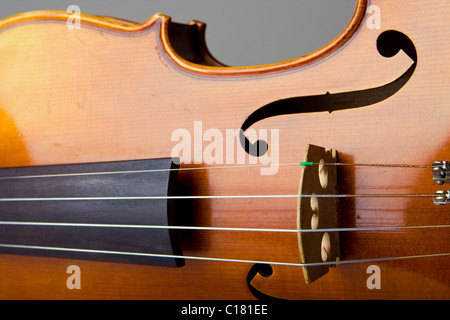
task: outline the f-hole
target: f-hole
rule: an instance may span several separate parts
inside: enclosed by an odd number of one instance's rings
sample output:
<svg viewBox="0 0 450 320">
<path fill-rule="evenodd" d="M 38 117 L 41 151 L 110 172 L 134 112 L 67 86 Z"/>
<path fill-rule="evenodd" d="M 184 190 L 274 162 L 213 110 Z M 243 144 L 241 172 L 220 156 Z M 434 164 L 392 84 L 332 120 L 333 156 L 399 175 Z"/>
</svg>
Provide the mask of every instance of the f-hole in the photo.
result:
<svg viewBox="0 0 450 320">
<path fill-rule="evenodd" d="M 257 157 L 262 156 L 267 153 L 269 146 L 266 141 L 261 140 L 251 143 L 245 135 L 245 131 L 252 125 L 261 120 L 276 116 L 305 113 L 325 112 L 326 111 L 330 113 L 336 111 L 364 107 L 369 106 L 382 101 L 396 94 L 409 80 L 414 73 L 417 65 L 417 52 L 414 44 L 409 37 L 399 31 L 389 30 L 380 34 L 377 40 L 377 49 L 380 55 L 390 58 L 396 55 L 401 50 L 407 54 L 413 61 L 413 62 L 406 72 L 393 81 L 384 85 L 378 87 L 356 91 L 337 93 L 327 93 L 320 95 L 298 97 L 294 97 L 278 100 L 261 107 L 248 116 L 248 117 L 241 126 L 240 139 L 241 144 L 247 153 Z"/>
</svg>

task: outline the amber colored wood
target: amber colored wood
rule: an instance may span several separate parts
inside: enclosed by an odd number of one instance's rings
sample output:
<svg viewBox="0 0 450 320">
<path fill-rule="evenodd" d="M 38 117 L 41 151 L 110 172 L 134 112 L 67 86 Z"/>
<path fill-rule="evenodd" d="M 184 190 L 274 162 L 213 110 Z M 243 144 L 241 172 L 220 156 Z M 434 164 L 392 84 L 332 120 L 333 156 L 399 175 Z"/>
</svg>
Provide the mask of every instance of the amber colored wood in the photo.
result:
<svg viewBox="0 0 450 320">
<path fill-rule="evenodd" d="M 306 197 L 297 199 L 298 208 L 297 228 L 303 230 L 336 228 L 336 203 L 335 198 Z M 302 263 L 314 263 L 336 261 L 340 260 L 339 247 L 339 232 L 319 232 L 317 233 L 299 233 L 298 237 L 300 257 Z M 337 177 L 337 166 L 314 165 L 312 166 L 303 166 L 300 175 L 299 194 L 322 195 L 332 195 L 336 194 Z M 338 156 L 336 150 L 331 150 L 312 145 L 308 145 L 306 151 L 304 161 L 315 163 L 336 163 Z M 306 283 L 311 283 L 324 276 L 333 265 L 326 266 L 302 267 L 303 272 Z"/>
<path fill-rule="evenodd" d="M 72 31 L 65 26 L 69 16 L 66 12 L 43 11 L 19 15 L 0 22 L 0 133 L 0 166 L 7 167 L 160 158 L 169 156 L 177 142 L 171 140 L 172 133 L 179 127 L 193 133 L 195 121 L 202 121 L 203 131 L 213 127 L 225 135 L 226 129 L 238 129 L 251 113 L 270 102 L 284 98 L 368 89 L 391 82 L 409 68 L 411 60 L 401 52 L 389 59 L 382 57 L 376 49 L 376 39 L 384 30 L 397 30 L 409 36 L 418 50 L 417 69 L 407 84 L 392 97 L 372 106 L 330 113 L 323 112 L 272 117 L 253 124 L 252 129 L 279 129 L 279 163 L 301 162 L 307 143 L 338 150 L 341 162 L 426 164 L 450 158 L 450 128 L 448 84 L 450 52 L 447 27 L 450 5 L 444 1 L 369 1 L 381 9 L 381 30 L 367 27 L 367 0 L 358 0 L 354 16 L 338 38 L 325 47 L 304 57 L 282 63 L 252 67 L 231 67 L 199 64 L 186 60 L 176 52 L 169 36 L 170 18 L 157 14 L 142 25 L 112 18 L 81 15 L 82 29 Z M 74 260 L 0 255 L 0 298 L 16 299 L 253 299 L 245 281 L 251 264 L 187 260 L 185 266 L 178 269 Z M 271 277 L 256 276 L 251 283 L 255 288 L 273 296 L 294 299 L 450 299 L 449 256 L 375 263 L 381 268 L 381 289 L 369 290 L 366 285 L 368 263 L 338 266 L 314 283 L 306 285 L 299 267 L 275 266 Z M 195 226 L 274 228 L 296 228 L 297 199 L 209 199 L 180 202 L 176 213 L 178 223 Z M 184 231 L 179 234 L 184 255 L 273 261 L 300 262 L 296 234 L 195 231 Z M 261 175 L 259 167 L 178 172 L 177 188 L 180 195 L 295 194 L 298 190 L 300 167 L 281 166 L 275 175 Z M 394 198 L 338 200 L 337 223 L 341 227 L 449 224 L 449 207 L 436 207 L 430 199 Z M 450 252 L 447 228 L 374 232 L 341 233 L 340 244 L 342 260 Z M 338 170 L 338 190 L 343 193 L 432 193 L 443 188 L 432 183 L 430 169 L 354 167 L 343 167 Z M 81 290 L 69 290 L 66 285 L 68 265 L 81 267 Z M 194 55 L 209 55 L 201 50 Z"/>
</svg>

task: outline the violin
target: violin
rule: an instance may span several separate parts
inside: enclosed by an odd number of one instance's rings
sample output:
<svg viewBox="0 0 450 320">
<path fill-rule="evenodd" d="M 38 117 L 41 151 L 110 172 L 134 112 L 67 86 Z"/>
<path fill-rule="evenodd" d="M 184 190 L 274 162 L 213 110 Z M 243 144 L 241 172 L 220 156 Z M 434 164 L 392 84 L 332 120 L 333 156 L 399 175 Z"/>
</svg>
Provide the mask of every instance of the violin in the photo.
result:
<svg viewBox="0 0 450 320">
<path fill-rule="evenodd" d="M 39 11 L 20 14 L 0 21 L 0 133 L 0 298 L 7 299 L 450 299 L 449 191 L 450 117 L 448 88 L 450 71 L 447 21 L 450 14 L 449 2 L 358 0 L 351 21 L 333 42 L 304 57 L 273 64 L 237 68 L 223 64 L 208 51 L 204 37 L 206 24 L 194 20 L 184 25 L 160 13 L 141 24 L 115 18 L 60 11 Z"/>
</svg>

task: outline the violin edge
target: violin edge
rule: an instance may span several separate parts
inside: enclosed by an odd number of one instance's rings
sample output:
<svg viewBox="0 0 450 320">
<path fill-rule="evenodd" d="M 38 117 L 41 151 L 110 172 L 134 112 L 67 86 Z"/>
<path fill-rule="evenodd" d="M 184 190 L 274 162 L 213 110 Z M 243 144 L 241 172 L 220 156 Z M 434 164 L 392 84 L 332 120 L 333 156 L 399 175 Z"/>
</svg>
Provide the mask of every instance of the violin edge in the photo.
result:
<svg viewBox="0 0 450 320">
<path fill-rule="evenodd" d="M 144 31 L 152 27 L 156 23 L 161 20 L 170 20 L 170 17 L 160 13 L 155 14 L 149 19 L 143 23 L 139 23 L 117 18 L 105 16 L 98 16 L 81 13 L 79 15 L 80 22 L 90 25 L 107 29 L 114 31 L 128 32 L 131 33 Z M 36 20 L 44 20 L 67 21 L 73 16 L 73 13 L 59 10 L 36 10 L 38 11 L 33 11 L 21 13 L 0 20 L 0 30 L 10 26 L 24 22 Z"/>
<path fill-rule="evenodd" d="M 268 74 L 299 68 L 312 63 L 331 54 L 343 46 L 357 31 L 365 16 L 369 0 L 356 0 L 356 5 L 354 13 L 344 30 L 333 40 L 323 47 L 304 56 L 285 61 L 268 64 L 252 66 L 227 66 L 215 59 L 208 50 L 204 38 L 206 24 L 192 19 L 187 25 L 197 25 L 198 31 L 198 38 L 201 39 L 201 51 L 212 63 L 207 65 L 191 62 L 184 58 L 175 50 L 172 42 L 169 36 L 169 28 L 171 24 L 171 17 L 161 13 L 157 13 L 147 20 L 141 23 L 105 16 L 97 16 L 81 13 L 79 16 L 80 22 L 93 26 L 115 31 L 127 33 L 134 33 L 145 32 L 156 25 L 160 24 L 159 30 L 159 34 L 162 45 L 164 54 L 176 65 L 188 73 L 213 76 L 244 76 Z M 41 10 L 17 14 L 7 18 L 0 20 L 0 30 L 18 23 L 35 20 L 48 20 L 67 21 L 72 17 L 73 13 L 55 10 Z"/>
<path fill-rule="evenodd" d="M 174 50 L 168 37 L 169 33 L 170 18 L 162 21 L 160 38 L 166 54 L 177 66 L 188 72 L 196 74 L 212 76 L 246 76 L 270 74 L 299 68 L 310 64 L 331 54 L 343 46 L 358 30 L 364 19 L 368 6 L 369 0 L 356 0 L 355 10 L 352 17 L 342 32 L 332 41 L 323 47 L 304 56 L 285 61 L 275 63 L 251 66 L 220 66 L 201 65 L 190 62 L 184 59 Z M 207 25 L 202 23 L 203 30 Z M 189 23 L 196 22 L 194 20 Z"/>
</svg>

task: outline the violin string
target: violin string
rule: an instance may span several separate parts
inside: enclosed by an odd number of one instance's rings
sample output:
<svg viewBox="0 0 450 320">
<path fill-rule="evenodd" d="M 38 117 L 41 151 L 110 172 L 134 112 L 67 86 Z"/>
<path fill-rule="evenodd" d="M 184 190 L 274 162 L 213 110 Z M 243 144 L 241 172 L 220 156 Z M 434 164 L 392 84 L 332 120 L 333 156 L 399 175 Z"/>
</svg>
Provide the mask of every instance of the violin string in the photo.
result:
<svg viewBox="0 0 450 320">
<path fill-rule="evenodd" d="M 217 227 L 171 226 L 133 225 L 101 224 L 67 223 L 0 221 L 0 225 L 29 226 L 52 226 L 75 227 L 130 228 L 161 229 L 193 230 L 262 232 L 286 232 L 293 233 L 326 232 L 373 231 L 383 231 L 432 228 L 449 228 L 449 225 L 407 226 L 373 227 L 339 228 L 307 229 L 300 230 L 296 229 L 233 228 Z M 263 263 L 275 265 L 308 266 L 330 265 L 355 263 L 428 257 L 448 256 L 450 253 L 445 253 L 409 256 L 367 259 L 314 263 L 291 263 L 281 262 L 215 258 L 173 255 L 127 252 L 51 247 L 4 244 L 0 244 L 0 247 L 44 250 L 82 252 L 141 256 L 167 258 L 174 258 L 247 263 Z M 23 201 L 75 201 L 104 200 L 144 200 L 167 199 L 225 199 L 248 198 L 277 198 L 324 197 L 335 197 L 339 198 L 346 197 L 434 197 L 434 194 L 366 194 L 354 195 L 346 194 L 344 195 L 235 195 L 213 196 L 157 196 L 135 197 L 79 197 L 69 198 L 65 197 L 59 198 L 1 198 L 0 202 Z M 0 177 L 0 180 L 15 179 L 46 178 L 76 176 L 140 173 L 145 173 L 169 171 L 183 171 L 240 168 L 258 167 L 269 166 L 264 164 L 256 164 L 252 165 L 224 166 L 217 166 L 182 168 L 161 169 L 103 172 L 57 174 Z M 305 163 L 285 163 L 276 165 L 283 166 L 327 165 L 344 166 L 422 168 L 431 168 L 431 165 L 389 164 L 363 164 L 341 163 Z"/>
<path fill-rule="evenodd" d="M 310 229 L 288 229 L 266 228 L 225 227 L 186 226 L 149 225 L 116 224 L 75 223 L 47 222 L 10 221 L 0 221 L 0 225 L 9 226 L 35 226 L 58 227 L 78 227 L 101 228 L 124 228 L 147 229 L 185 230 L 206 231 L 216 231 L 261 232 L 288 233 L 311 233 L 334 232 L 376 231 L 390 231 L 401 230 L 424 229 L 450 228 L 450 225 L 428 225 L 406 226 L 362 227 L 332 228 Z"/>
<path fill-rule="evenodd" d="M 68 248 L 56 247 L 36 246 L 24 245 L 0 244 L 1 248 L 37 250 L 58 251 L 70 252 L 89 253 L 99 254 L 122 255 L 147 257 L 196 260 L 227 262 L 240 263 L 263 264 L 291 266 L 303 267 L 324 266 L 373 262 L 388 261 L 409 259 L 424 258 L 439 257 L 450 256 L 450 253 L 434 253 L 430 254 L 414 255 L 391 257 L 372 258 L 366 259 L 345 260 L 307 263 L 294 263 L 290 262 L 268 261 L 222 258 L 193 256 L 166 254 L 159 254 L 147 253 L 131 252 L 115 251 L 88 249 Z"/>
<path fill-rule="evenodd" d="M 284 198 L 362 198 L 433 198 L 437 196 L 434 194 L 287 194 L 281 195 L 206 195 L 184 196 L 124 196 L 102 197 L 53 197 L 31 198 L 0 198 L 0 202 L 26 202 L 49 201 L 102 201 L 125 200 L 177 200 L 210 199 L 261 199 Z"/>
<path fill-rule="evenodd" d="M 383 167 L 404 168 L 433 168 L 433 166 L 431 165 L 422 165 L 402 164 L 375 164 L 355 163 L 317 163 L 313 162 L 308 165 L 317 165 L 338 166 L 344 166 L 365 167 Z"/>
<path fill-rule="evenodd" d="M 241 165 L 219 166 L 188 167 L 180 168 L 149 169 L 147 170 L 128 170 L 122 171 L 100 172 L 86 172 L 74 173 L 52 174 L 33 175 L 13 176 L 6 176 L 0 177 L 0 180 L 17 179 L 49 178 L 77 176 L 104 175 L 138 173 L 166 172 L 169 171 L 187 171 L 204 170 L 227 169 L 261 167 L 274 166 L 298 166 L 315 165 L 338 166 L 370 167 L 383 167 L 406 168 L 432 168 L 432 165 L 423 165 L 401 164 L 375 164 L 353 163 L 330 163 L 299 162 L 295 163 L 282 163 L 278 164 L 274 163 L 268 164 L 257 164 Z"/>
<path fill-rule="evenodd" d="M 244 228 L 199 227 L 175 226 L 158 226 L 124 225 L 88 224 L 60 223 L 22 222 L 5 221 L 0 223 L 2 225 L 8 225 L 73 226 L 96 227 L 114 227 L 166 229 L 203 230 L 228 231 L 275 232 L 324 232 L 357 231 L 394 230 L 420 228 L 448 228 L 449 226 L 442 225 L 428 226 L 383 227 L 343 228 L 335 228 L 306 230 L 284 229 L 266 229 Z M 77 201 L 100 200 L 137 200 L 172 199 L 220 199 L 253 198 L 281 198 L 320 197 L 433 197 L 436 195 L 430 194 L 369 194 L 351 195 L 347 194 L 345 195 L 235 195 L 213 196 L 157 196 L 135 197 L 81 197 L 69 198 L 65 197 L 59 198 L 1 198 L 0 202 L 23 201 Z M 223 166 L 219 167 L 183 168 L 127 171 L 87 173 L 58 174 L 46 175 L 21 176 L 7 177 L 0 177 L 0 179 L 14 179 L 37 178 L 89 175 L 134 173 L 189 170 L 218 169 L 233 168 L 237 166 Z M 424 168 L 432 166 L 393 165 L 389 165 L 334 163 L 308 163 L 308 165 L 343 165 L 366 166 L 416 167 Z M 180 256 L 177 258 L 227 261 L 242 262 L 254 262 L 248 260 L 205 258 Z M 164 256 L 173 258 L 175 256 L 130 253 L 136 255 L 157 256 L 161 257 Z M 43 247 L 29 246 L 20 246 L 23 248 L 43 249 Z M 47 247 L 47 249 L 54 250 L 67 250 L 63 248 L 57 248 Z M 245 165 L 237 167 L 249 167 L 262 166 L 264 165 Z M 83 249 L 66 249 L 72 251 L 87 251 Z M 298 165 L 298 163 L 288 163 L 280 165 Z M 7 247 L 13 247 L 16 245 L 9 245 L 5 244 L 0 246 Z M 284 264 L 286 263 L 264 262 L 275 264 Z M 306 264 L 293 264 L 299 266 L 306 266 Z M 108 253 L 118 254 L 118 252 L 110 252 Z M 122 254 L 131 254 L 129 253 L 119 253 Z M 330 264 L 336 264 L 335 261 Z M 263 262 L 255 262 L 256 263 L 265 263 Z M 102 252 L 98 250 L 93 251 Z"/>
</svg>

